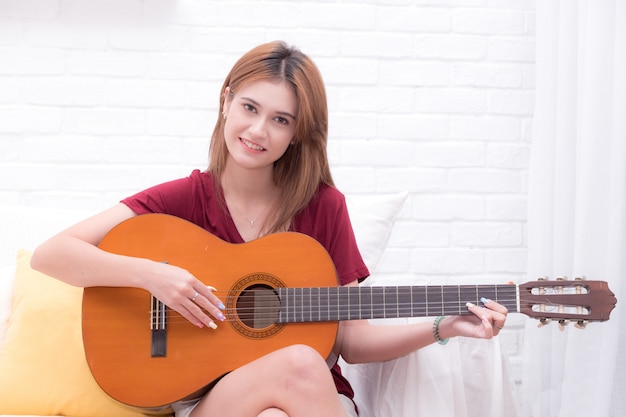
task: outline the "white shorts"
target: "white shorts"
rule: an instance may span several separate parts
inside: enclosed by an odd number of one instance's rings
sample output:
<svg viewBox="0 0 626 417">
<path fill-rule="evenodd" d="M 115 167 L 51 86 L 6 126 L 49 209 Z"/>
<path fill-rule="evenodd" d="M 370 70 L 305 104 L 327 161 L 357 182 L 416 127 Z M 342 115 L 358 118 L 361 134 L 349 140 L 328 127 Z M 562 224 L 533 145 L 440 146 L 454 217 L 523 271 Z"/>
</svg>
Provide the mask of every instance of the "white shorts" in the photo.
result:
<svg viewBox="0 0 626 417">
<path fill-rule="evenodd" d="M 188 417 L 192 411 L 197 405 L 199 402 L 199 400 L 188 400 L 186 401 L 180 401 L 175 403 L 171 406 L 175 413 L 175 417 Z M 351 399 L 346 396 L 342 394 L 338 394 L 348 417 L 358 417 L 354 404 Z"/>
</svg>

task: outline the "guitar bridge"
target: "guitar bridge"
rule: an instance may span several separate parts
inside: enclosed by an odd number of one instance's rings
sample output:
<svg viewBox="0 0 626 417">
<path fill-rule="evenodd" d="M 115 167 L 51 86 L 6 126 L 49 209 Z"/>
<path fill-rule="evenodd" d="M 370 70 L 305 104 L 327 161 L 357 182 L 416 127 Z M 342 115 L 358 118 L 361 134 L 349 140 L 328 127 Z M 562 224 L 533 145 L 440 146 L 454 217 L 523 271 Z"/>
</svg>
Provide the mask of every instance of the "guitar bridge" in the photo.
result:
<svg viewBox="0 0 626 417">
<path fill-rule="evenodd" d="M 151 322 L 150 326 L 151 332 L 151 357 L 167 357 L 167 306 L 162 302 L 153 296 L 151 296 Z"/>
</svg>

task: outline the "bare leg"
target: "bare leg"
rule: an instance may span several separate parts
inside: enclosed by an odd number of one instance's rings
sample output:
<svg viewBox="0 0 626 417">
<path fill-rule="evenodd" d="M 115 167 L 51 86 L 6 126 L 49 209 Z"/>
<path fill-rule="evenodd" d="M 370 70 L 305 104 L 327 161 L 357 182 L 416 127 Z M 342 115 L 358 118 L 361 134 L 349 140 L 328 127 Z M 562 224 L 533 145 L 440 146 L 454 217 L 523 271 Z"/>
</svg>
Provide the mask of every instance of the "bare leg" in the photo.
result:
<svg viewBox="0 0 626 417">
<path fill-rule="evenodd" d="M 312 348 L 302 345 L 294 345 L 271 353 L 232 372 L 223 378 L 200 402 L 191 413 L 191 417 L 227 416 L 232 417 L 250 417 L 254 416 L 273 417 L 286 417 L 290 416 L 307 417 L 321 416 L 328 417 L 345 417 L 345 412 L 336 390 L 332 376 L 324 359 Z"/>
</svg>

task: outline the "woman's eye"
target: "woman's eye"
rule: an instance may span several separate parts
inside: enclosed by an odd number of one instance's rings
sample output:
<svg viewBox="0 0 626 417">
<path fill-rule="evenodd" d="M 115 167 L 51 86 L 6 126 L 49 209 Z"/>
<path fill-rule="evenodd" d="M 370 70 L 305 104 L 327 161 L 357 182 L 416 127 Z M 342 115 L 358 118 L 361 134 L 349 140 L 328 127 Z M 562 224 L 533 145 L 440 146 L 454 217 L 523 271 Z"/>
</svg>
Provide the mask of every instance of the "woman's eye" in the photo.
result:
<svg viewBox="0 0 626 417">
<path fill-rule="evenodd" d="M 243 105 L 244 109 L 251 112 L 256 112 L 256 108 L 255 107 L 247 103 Z"/>
<path fill-rule="evenodd" d="M 284 124 L 288 124 L 288 120 L 284 118 L 280 117 L 276 117 L 275 120 L 279 123 Z"/>
</svg>

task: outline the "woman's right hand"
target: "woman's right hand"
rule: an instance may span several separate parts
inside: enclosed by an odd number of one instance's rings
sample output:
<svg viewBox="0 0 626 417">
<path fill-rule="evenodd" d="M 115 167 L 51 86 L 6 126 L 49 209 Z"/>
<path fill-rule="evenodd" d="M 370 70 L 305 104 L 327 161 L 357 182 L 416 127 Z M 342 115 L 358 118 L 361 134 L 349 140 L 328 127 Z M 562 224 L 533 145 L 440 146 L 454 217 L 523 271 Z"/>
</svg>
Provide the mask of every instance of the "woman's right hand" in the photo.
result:
<svg viewBox="0 0 626 417">
<path fill-rule="evenodd" d="M 163 263 L 154 262 L 152 272 L 145 279 L 145 287 L 152 295 L 172 309 L 176 311 L 193 324 L 199 327 L 207 326 L 213 329 L 218 328 L 214 320 L 225 321 L 224 311 L 225 307 L 222 301 L 214 294 L 215 288 L 204 284 L 183 268 Z"/>
<path fill-rule="evenodd" d="M 178 267 L 145 259 L 113 254 L 99 249 L 98 244 L 111 229 L 123 221 L 137 215 L 129 208 L 121 203 L 78 223 L 52 237 L 36 249 L 30 262 L 33 268 L 70 284 L 81 287 L 102 286 L 143 288 L 195 325 L 200 327 L 207 326 L 216 328 L 214 319 L 220 321 L 224 320 L 223 305 L 221 300 L 214 295 L 212 288 L 208 287 L 183 268 Z"/>
</svg>

